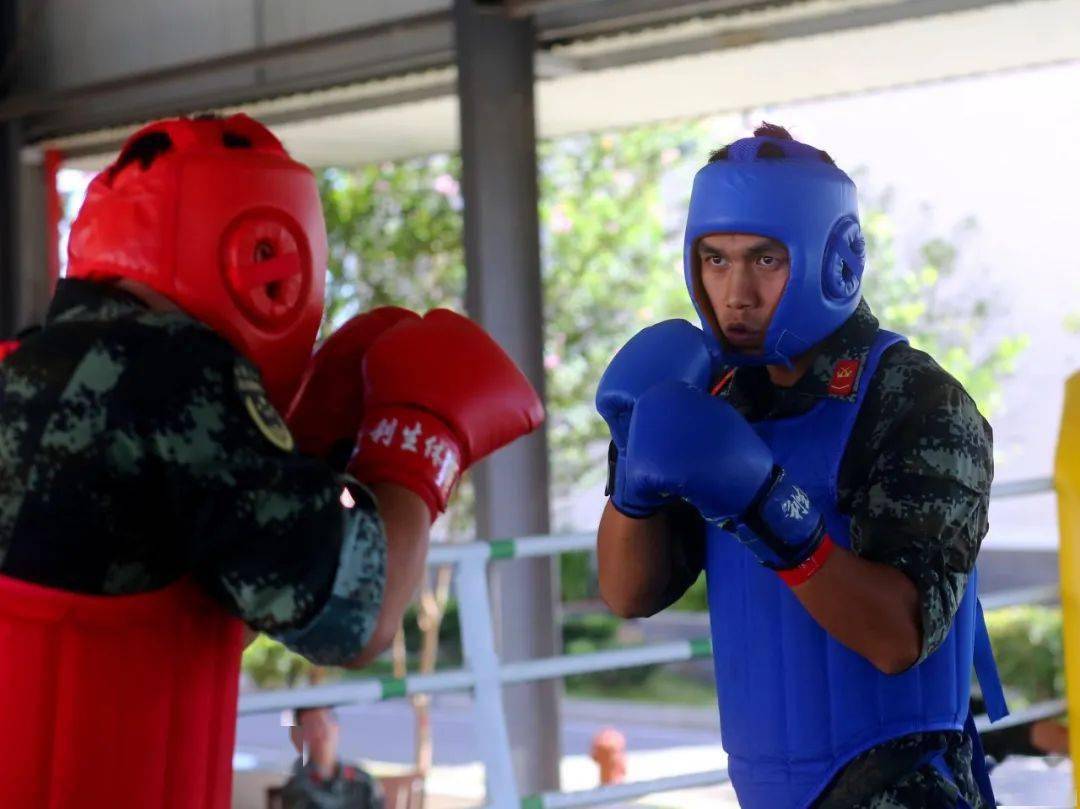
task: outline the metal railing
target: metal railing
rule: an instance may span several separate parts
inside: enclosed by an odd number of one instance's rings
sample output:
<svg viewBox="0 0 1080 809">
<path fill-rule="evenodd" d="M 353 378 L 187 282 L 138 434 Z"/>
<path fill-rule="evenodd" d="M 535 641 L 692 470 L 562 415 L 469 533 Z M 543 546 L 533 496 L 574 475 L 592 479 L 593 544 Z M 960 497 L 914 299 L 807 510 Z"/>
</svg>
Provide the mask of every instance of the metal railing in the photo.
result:
<svg viewBox="0 0 1080 809">
<path fill-rule="evenodd" d="M 502 702 L 503 685 L 648 665 L 679 662 L 711 656 L 711 639 L 701 638 L 502 664 L 495 653 L 486 572 L 488 562 L 593 550 L 595 534 L 572 534 L 435 546 L 429 551 L 428 566 L 456 565 L 455 582 L 465 663 L 463 668 L 397 678 L 385 677 L 344 684 L 242 694 L 239 703 L 239 715 L 245 715 L 327 705 L 341 706 L 371 703 L 416 694 L 473 691 L 474 720 L 483 731 L 476 734 L 485 770 L 488 806 L 498 809 L 554 809 L 558 807 L 596 806 L 665 791 L 717 785 L 729 781 L 724 769 L 614 785 L 573 792 L 547 792 L 522 798 L 518 793 Z M 982 600 L 987 610 L 1022 604 L 1057 600 L 1057 586 L 1046 585 L 993 594 Z M 1040 479 L 999 484 L 992 489 L 991 498 L 1022 496 L 1053 491 L 1052 479 Z M 1064 711 L 1064 700 L 1034 706 L 1005 721 L 1010 726 Z M 989 727 L 989 719 L 982 715 L 976 721 L 980 731 Z"/>
</svg>

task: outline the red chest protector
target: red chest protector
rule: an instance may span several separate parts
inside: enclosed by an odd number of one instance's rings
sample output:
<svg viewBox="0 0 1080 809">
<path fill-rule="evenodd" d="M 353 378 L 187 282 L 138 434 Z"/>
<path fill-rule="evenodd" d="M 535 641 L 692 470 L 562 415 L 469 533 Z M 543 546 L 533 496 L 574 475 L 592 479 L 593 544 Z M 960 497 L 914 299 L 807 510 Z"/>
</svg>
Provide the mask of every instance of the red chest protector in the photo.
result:
<svg viewBox="0 0 1080 809">
<path fill-rule="evenodd" d="M 21 809 L 229 809 L 242 625 L 186 579 L 155 592 L 126 596 L 93 596 L 56 590 L 0 575 L 0 808 Z"/>
</svg>

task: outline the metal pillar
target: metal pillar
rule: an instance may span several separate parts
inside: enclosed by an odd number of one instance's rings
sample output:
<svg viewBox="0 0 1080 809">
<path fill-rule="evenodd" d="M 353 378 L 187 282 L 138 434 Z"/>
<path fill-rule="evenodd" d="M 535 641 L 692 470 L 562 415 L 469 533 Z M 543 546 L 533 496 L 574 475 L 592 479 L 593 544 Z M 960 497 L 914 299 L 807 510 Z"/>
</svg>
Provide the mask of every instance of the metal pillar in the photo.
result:
<svg viewBox="0 0 1080 809">
<path fill-rule="evenodd" d="M 53 278 L 49 269 L 50 250 L 55 248 L 56 229 L 47 212 L 49 192 L 48 185 L 56 179 L 45 167 L 40 152 L 22 145 L 21 125 L 18 121 L 0 124 L 0 340 L 13 336 L 26 327 L 43 322 L 53 288 Z"/>
<path fill-rule="evenodd" d="M 12 336 L 16 329 L 18 255 L 17 251 L 18 215 L 19 128 L 16 121 L 0 123 L 0 340 Z M 15 3 L 0 4 L 0 97 L 11 92 L 16 31 L 17 11 Z"/>
<path fill-rule="evenodd" d="M 22 329 L 42 320 L 51 294 L 51 278 L 47 265 L 49 238 L 55 239 L 55 231 L 50 233 L 46 208 L 47 192 L 46 172 L 39 153 L 25 147 L 24 122 L 20 119 L 0 120 L 0 340 L 12 336 Z M 17 3 L 0 4 L 0 101 L 18 89 L 18 58 L 25 58 L 26 48 L 19 52 L 18 39 L 20 20 Z"/>
<path fill-rule="evenodd" d="M 454 0 L 465 212 L 465 252 L 468 271 L 466 308 L 516 360 L 539 391 L 543 392 L 543 324 L 539 250 L 537 166 L 533 92 L 535 31 L 531 18 L 512 19 L 497 3 L 476 4 L 471 0 Z M 477 496 L 477 528 L 481 538 L 509 538 L 549 531 L 548 470 L 545 433 L 542 429 L 493 456 L 473 473 Z M 559 653 L 557 569 L 552 558 L 506 562 L 494 567 L 493 593 L 496 603 L 496 638 L 501 659 L 508 662 Z M 520 790 L 525 794 L 557 789 L 560 752 L 559 700 L 561 681 L 516 686 L 505 690 L 505 702 L 514 764 Z"/>
<path fill-rule="evenodd" d="M 18 254 L 17 243 L 19 228 L 18 224 L 19 214 L 17 124 L 0 125 L 0 340 L 13 336 L 18 329 L 21 318 Z"/>
<path fill-rule="evenodd" d="M 17 330 L 43 322 L 53 290 L 54 280 L 50 264 L 58 236 L 55 222 L 49 210 L 51 200 L 49 186 L 55 183 L 55 174 L 47 167 L 45 157 L 38 148 L 25 148 L 20 149 L 16 184 L 17 188 L 16 225 L 18 232 L 16 243 L 18 259 L 15 265 L 18 291 L 14 321 Z"/>
</svg>

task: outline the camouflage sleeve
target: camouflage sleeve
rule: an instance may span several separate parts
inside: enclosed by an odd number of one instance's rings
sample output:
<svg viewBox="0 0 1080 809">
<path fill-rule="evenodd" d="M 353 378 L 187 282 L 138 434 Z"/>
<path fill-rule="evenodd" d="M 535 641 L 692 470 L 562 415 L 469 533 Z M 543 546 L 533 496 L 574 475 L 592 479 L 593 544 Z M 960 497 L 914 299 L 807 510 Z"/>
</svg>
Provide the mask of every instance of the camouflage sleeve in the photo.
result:
<svg viewBox="0 0 1080 809">
<path fill-rule="evenodd" d="M 173 361 L 157 392 L 167 389 L 169 408 L 147 417 L 151 451 L 164 474 L 169 496 L 168 530 L 178 532 L 199 581 L 251 627 L 272 634 L 315 663 L 339 665 L 355 657 L 372 633 L 382 600 L 386 559 L 385 535 L 371 495 L 354 480 L 337 474 L 325 464 L 296 452 L 284 421 L 268 401 L 256 369 L 228 348 L 206 341 L 197 364 Z M 341 499 L 347 487 L 355 504 L 345 508 Z"/>
<path fill-rule="evenodd" d="M 915 583 L 921 598 L 923 643 L 920 661 L 933 652 L 947 636 L 988 525 L 989 489 L 993 474 L 992 441 L 989 427 L 964 389 L 941 372 L 936 384 L 921 389 L 908 413 L 882 437 L 859 503 L 852 515 L 852 548 L 860 556 L 897 567 Z"/>
</svg>

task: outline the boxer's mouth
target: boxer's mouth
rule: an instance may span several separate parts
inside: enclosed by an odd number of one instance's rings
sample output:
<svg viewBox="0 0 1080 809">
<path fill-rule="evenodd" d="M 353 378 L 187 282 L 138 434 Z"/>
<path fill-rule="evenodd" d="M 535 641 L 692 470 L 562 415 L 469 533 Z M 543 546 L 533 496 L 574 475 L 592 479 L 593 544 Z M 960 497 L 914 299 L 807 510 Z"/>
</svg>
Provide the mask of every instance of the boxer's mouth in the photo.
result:
<svg viewBox="0 0 1080 809">
<path fill-rule="evenodd" d="M 748 325 L 741 323 L 727 324 L 723 329 L 724 337 L 733 347 L 742 348 L 752 348 L 761 345 L 763 335 L 760 330 L 750 328 Z"/>
</svg>

